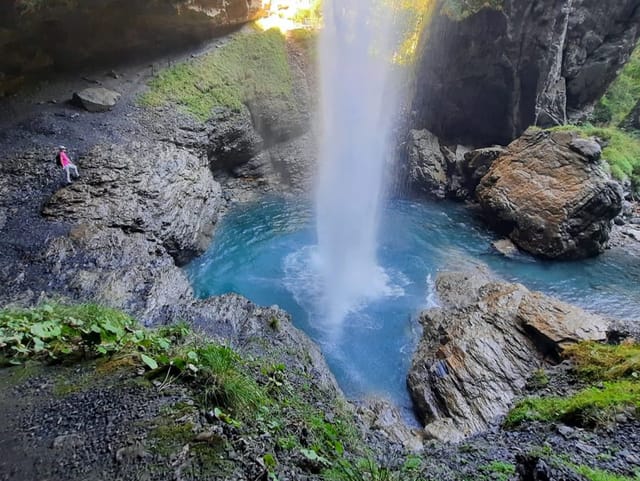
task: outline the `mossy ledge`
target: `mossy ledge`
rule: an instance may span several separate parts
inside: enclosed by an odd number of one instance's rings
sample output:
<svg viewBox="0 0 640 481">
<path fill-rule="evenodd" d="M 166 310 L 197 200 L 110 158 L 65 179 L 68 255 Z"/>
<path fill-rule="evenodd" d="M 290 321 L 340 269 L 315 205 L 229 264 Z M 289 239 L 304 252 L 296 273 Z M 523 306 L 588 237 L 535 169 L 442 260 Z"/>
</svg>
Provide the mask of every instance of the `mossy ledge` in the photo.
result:
<svg viewBox="0 0 640 481">
<path fill-rule="evenodd" d="M 264 31 L 241 32 L 235 35 L 226 43 L 198 58 L 174 66 L 160 72 L 149 84 L 149 89 L 141 98 L 141 103 L 147 106 L 156 107 L 168 104 L 177 105 L 201 121 L 208 120 L 214 108 L 224 108 L 239 111 L 246 102 L 255 98 L 267 98 L 280 99 L 286 102 L 293 102 L 292 76 L 288 62 L 284 35 L 276 29 Z"/>
</svg>

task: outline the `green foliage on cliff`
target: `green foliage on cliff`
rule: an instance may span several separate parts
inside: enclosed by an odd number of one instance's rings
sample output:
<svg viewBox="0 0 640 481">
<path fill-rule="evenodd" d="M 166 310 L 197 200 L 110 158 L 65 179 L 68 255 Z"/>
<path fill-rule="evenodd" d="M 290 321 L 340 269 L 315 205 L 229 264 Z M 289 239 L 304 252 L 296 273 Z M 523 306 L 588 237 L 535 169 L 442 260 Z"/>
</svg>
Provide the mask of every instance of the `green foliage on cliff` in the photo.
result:
<svg viewBox="0 0 640 481">
<path fill-rule="evenodd" d="M 504 421 L 507 426 L 515 426 L 527 421 L 560 421 L 571 424 L 585 426 L 603 425 L 612 420 L 617 413 L 624 411 L 634 414 L 640 413 L 640 382 L 623 380 L 602 383 L 601 385 L 584 389 L 571 396 L 565 397 L 555 397 L 528 398 L 519 402 L 509 413 Z"/>
<path fill-rule="evenodd" d="M 611 85 L 606 93 L 598 103 L 593 114 L 593 121 L 598 124 L 609 125 L 618 125 L 626 118 L 640 98 L 640 46 L 633 53 L 629 61 L 625 66 L 618 77 Z"/>
<path fill-rule="evenodd" d="M 443 13 L 457 20 L 461 20 L 472 15 L 484 8 L 487 8 L 501 10 L 504 4 L 504 0 L 444 0 L 442 8 Z"/>
<path fill-rule="evenodd" d="M 149 90 L 141 98 L 142 103 L 149 106 L 159 106 L 169 103 L 177 104 L 200 120 L 205 121 L 210 117 L 213 109 L 219 107 L 239 110 L 246 101 L 253 98 L 278 98 L 288 101 L 293 99 L 292 78 L 288 62 L 284 36 L 277 30 L 273 29 L 269 31 L 235 35 L 229 42 L 200 58 L 180 64 L 162 71 L 151 81 Z"/>
<path fill-rule="evenodd" d="M 580 474 L 590 481 L 640 481 L 640 473 L 635 475 L 632 479 L 632 477 L 624 476 L 606 471 L 598 469 L 594 469 L 587 466 L 582 465 L 575 467 L 576 472 Z"/>
<path fill-rule="evenodd" d="M 603 158 L 609 163 L 612 176 L 620 180 L 630 179 L 632 182 L 636 191 L 640 190 L 640 138 L 637 133 L 626 132 L 616 127 L 595 127 L 591 125 L 567 125 L 556 127 L 550 130 L 558 130 L 575 131 L 585 137 L 597 137 L 606 143 L 606 145 L 603 150 Z"/>
<path fill-rule="evenodd" d="M 533 397 L 522 400 L 510 411 L 505 421 L 506 425 L 513 426 L 529 421 L 560 421 L 572 424 L 585 425 L 601 425 L 611 421 L 617 413 L 623 411 L 632 416 L 640 417 L 640 344 L 606 345 L 590 342 L 584 342 L 568 348 L 565 355 L 573 361 L 577 374 L 595 384 L 566 397 Z"/>
</svg>

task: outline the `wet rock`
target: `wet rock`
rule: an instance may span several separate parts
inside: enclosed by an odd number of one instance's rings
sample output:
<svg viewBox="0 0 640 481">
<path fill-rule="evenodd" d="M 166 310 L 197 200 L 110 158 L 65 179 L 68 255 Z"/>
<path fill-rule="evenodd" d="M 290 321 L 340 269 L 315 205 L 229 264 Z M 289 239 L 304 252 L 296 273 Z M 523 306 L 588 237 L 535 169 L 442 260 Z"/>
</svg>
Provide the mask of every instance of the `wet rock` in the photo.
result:
<svg viewBox="0 0 640 481">
<path fill-rule="evenodd" d="M 584 155 L 570 146 L 578 138 L 574 133 L 530 130 L 509 146 L 506 153 L 497 159 L 483 178 L 476 192 L 477 198 L 490 221 L 500 230 L 506 232 L 514 243 L 528 252 L 547 258 L 574 259 L 596 255 L 604 250 L 608 240 L 612 221 L 620 212 L 622 203 L 622 193 L 619 185 L 611 180 L 602 163 L 594 163 Z"/>
<path fill-rule="evenodd" d="M 408 386 L 417 411 L 425 425 L 426 436 L 447 441 L 459 441 L 467 436 L 484 430 L 506 413 L 514 398 L 524 390 L 527 380 L 535 370 L 543 366 L 546 356 L 555 356 L 568 343 L 587 339 L 604 340 L 607 321 L 597 316 L 592 316 L 580 309 L 530 291 L 521 285 L 491 281 L 484 275 L 457 273 L 443 273 L 438 277 L 436 288 L 446 307 L 425 311 L 420 318 L 424 333 L 413 359 L 408 379 Z M 458 292 L 454 298 L 450 294 L 452 285 Z"/>
<path fill-rule="evenodd" d="M 100 87 L 93 87 L 74 93 L 73 97 L 73 101 L 90 112 L 104 112 L 112 109 L 120 98 L 120 94 L 108 89 Z"/>
<path fill-rule="evenodd" d="M 193 256 L 204 251 L 208 246 L 222 201 L 220 186 L 213 178 L 205 160 L 171 144 L 133 142 L 128 144 L 96 147 L 78 161 L 81 180 L 56 192 L 45 205 L 42 213 L 49 218 L 119 228 L 128 233 L 141 232 L 156 239 L 181 263 Z"/>
<path fill-rule="evenodd" d="M 519 252 L 517 247 L 511 240 L 507 239 L 502 239 L 492 242 L 492 245 L 495 250 L 506 257 L 510 257 L 511 258 L 516 256 Z"/>
</svg>

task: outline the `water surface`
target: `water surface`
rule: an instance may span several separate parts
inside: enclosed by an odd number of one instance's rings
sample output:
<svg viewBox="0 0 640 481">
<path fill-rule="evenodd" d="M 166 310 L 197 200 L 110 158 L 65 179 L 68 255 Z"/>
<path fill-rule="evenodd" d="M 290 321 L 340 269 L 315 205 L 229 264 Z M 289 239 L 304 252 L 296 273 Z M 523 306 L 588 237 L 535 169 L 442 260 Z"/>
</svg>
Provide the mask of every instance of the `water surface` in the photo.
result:
<svg viewBox="0 0 640 481">
<path fill-rule="evenodd" d="M 475 265 L 488 267 L 497 277 L 517 282 L 596 312 L 618 318 L 638 318 L 640 311 L 640 258 L 627 255 L 618 250 L 606 252 L 598 258 L 575 262 L 540 261 L 524 254 L 512 260 L 493 251 L 490 243 L 496 239 L 464 206 L 448 203 L 426 204 L 396 200 L 384 208 L 380 224 L 378 260 L 387 281 L 383 296 L 349 313 L 340 329 L 323 325 L 322 282 L 318 266 L 314 218 L 310 205 L 301 202 L 267 199 L 257 203 L 239 206 L 224 218 L 208 251 L 187 266 L 187 271 L 198 296 L 205 297 L 231 292 L 239 293 L 262 305 L 276 304 L 291 313 L 294 323 L 305 331 L 321 345 L 330 366 L 347 396 L 358 399 L 371 394 L 384 395 L 409 413 L 411 406 L 405 383 L 411 355 L 419 336 L 416 318 L 421 309 L 434 305 L 433 281 L 438 271 L 465 268 Z"/>
</svg>

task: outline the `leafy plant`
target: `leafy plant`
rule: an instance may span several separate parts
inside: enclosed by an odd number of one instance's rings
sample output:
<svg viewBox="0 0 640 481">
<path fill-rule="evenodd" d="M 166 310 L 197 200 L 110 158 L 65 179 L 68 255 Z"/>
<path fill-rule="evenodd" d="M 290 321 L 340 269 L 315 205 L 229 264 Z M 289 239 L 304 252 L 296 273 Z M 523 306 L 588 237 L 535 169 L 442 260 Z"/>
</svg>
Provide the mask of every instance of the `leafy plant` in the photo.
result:
<svg viewBox="0 0 640 481">
<path fill-rule="evenodd" d="M 135 320 L 120 311 L 92 304 L 84 304 L 75 306 L 49 303 L 33 309 L 5 309 L 0 311 L 0 354 L 8 363 L 19 364 L 30 358 L 41 360 L 55 361 L 73 357 L 90 358 L 108 355 L 128 349 L 140 352 L 141 360 L 146 364 L 153 363 L 153 358 L 144 352 L 152 353 L 167 350 L 171 344 L 167 338 L 141 328 Z"/>
</svg>

